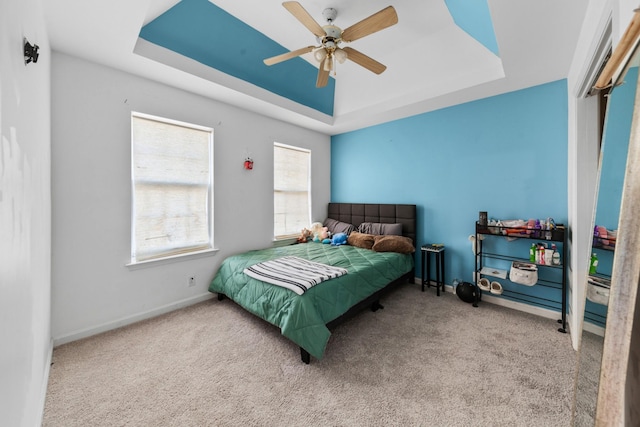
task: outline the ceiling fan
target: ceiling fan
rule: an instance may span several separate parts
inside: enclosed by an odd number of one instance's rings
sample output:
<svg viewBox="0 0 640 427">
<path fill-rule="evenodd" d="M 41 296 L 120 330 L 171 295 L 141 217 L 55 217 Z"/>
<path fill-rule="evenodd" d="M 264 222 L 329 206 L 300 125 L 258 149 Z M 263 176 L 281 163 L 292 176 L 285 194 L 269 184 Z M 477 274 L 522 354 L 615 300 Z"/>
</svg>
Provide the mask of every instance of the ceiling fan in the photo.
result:
<svg viewBox="0 0 640 427">
<path fill-rule="evenodd" d="M 387 67 L 364 54 L 350 47 L 340 47 L 340 43 L 349 43 L 396 24 L 398 20 L 395 8 L 389 6 L 343 30 L 332 24 L 337 16 L 337 10 L 333 8 L 328 8 L 323 11 L 323 16 L 329 24 L 321 27 L 297 1 L 287 1 L 282 4 L 288 11 L 316 36 L 320 46 L 309 46 L 269 58 L 264 59 L 264 63 L 269 66 L 294 58 L 313 51 L 315 59 L 320 63 L 316 84 L 318 88 L 323 87 L 327 85 L 330 72 L 335 70 L 335 61 L 342 64 L 348 59 L 377 74 L 381 74 Z"/>
</svg>

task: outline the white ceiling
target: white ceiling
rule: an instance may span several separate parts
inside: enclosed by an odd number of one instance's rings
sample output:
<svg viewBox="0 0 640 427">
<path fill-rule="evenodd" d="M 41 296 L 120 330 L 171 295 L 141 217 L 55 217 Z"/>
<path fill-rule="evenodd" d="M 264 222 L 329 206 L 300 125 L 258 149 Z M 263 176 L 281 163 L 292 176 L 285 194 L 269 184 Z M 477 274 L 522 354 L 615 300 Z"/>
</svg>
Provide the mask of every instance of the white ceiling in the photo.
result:
<svg viewBox="0 0 640 427">
<path fill-rule="evenodd" d="M 323 26 L 322 9 L 332 6 L 339 11 L 335 23 L 343 29 L 391 4 L 397 11 L 399 22 L 394 26 L 354 42 L 350 45 L 389 67 L 382 75 L 376 75 L 349 61 L 337 68 L 334 115 L 324 117 L 294 103 L 212 70 L 208 72 L 196 71 L 189 73 L 134 53 L 134 49 L 145 49 L 138 39 L 140 28 L 176 4 L 177 0 L 46 0 L 44 4 L 50 42 L 52 49 L 155 80 L 272 117 L 332 135 L 489 96 L 566 78 L 588 2 L 583 0 L 540 0 L 525 2 L 518 0 L 487 0 L 501 57 L 497 57 L 457 27 L 449 15 L 443 0 L 350 0 L 299 0 L 305 9 Z M 290 50 L 316 44 L 315 37 L 281 5 L 281 0 L 209 0 L 213 3 Z M 310 54 L 304 57 L 315 64 Z"/>
</svg>

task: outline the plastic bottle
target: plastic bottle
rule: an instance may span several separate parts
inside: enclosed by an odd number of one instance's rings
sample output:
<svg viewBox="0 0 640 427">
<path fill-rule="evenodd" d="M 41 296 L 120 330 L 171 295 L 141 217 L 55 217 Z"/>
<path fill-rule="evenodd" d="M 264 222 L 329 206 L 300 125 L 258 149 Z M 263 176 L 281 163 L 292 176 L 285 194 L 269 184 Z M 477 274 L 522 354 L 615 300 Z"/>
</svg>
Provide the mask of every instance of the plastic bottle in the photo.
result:
<svg viewBox="0 0 640 427">
<path fill-rule="evenodd" d="M 457 278 L 453 280 L 452 287 L 452 292 L 455 296 L 456 293 L 456 290 L 459 283 L 458 279 Z"/>
<path fill-rule="evenodd" d="M 545 229 L 545 239 L 547 240 L 551 240 L 552 236 L 552 229 L 551 220 L 549 217 L 546 221 L 544 229 Z"/>
<path fill-rule="evenodd" d="M 590 265 L 589 274 L 595 274 L 597 270 L 598 260 L 597 254 L 595 253 L 593 253 L 591 257 Z"/>
<path fill-rule="evenodd" d="M 531 262 L 535 262 L 536 258 L 536 245 L 537 244 L 533 243 L 532 244 L 529 251 L 529 261 Z"/>
<path fill-rule="evenodd" d="M 544 262 L 545 260 L 545 265 L 552 265 L 553 260 L 553 256 L 555 252 L 554 250 L 547 248 L 545 251 L 545 257 Z"/>
<path fill-rule="evenodd" d="M 557 245 L 554 243 L 553 245 L 552 243 L 551 249 L 553 250 L 553 254 L 551 260 L 551 264 L 554 265 L 560 265 L 560 255 L 557 249 Z"/>
</svg>

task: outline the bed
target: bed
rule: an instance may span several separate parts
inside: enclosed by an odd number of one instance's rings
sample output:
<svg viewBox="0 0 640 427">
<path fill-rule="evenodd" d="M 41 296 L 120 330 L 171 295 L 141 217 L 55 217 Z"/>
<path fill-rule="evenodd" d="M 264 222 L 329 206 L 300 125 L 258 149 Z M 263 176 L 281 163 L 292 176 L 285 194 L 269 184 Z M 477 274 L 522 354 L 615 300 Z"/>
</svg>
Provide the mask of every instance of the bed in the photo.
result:
<svg viewBox="0 0 640 427">
<path fill-rule="evenodd" d="M 376 226 L 393 230 L 396 235 L 401 223 L 402 237 L 411 239 L 412 251 L 374 250 L 361 247 L 356 243 L 336 246 L 317 242 L 310 242 L 250 251 L 229 257 L 224 260 L 210 284 L 209 291 L 218 294 L 218 299 L 222 300 L 227 297 L 253 314 L 280 328 L 282 335 L 299 345 L 302 362 L 309 364 L 312 356 L 318 359 L 322 358 L 333 328 L 364 308 L 369 307 L 374 311 L 382 307 L 379 298 L 401 284 L 414 280 L 414 256 L 416 232 L 416 205 L 329 203 L 327 220 L 337 227 L 351 224 L 356 230 Z M 245 269 L 275 260 L 283 260 L 285 256 L 346 270 L 346 274 L 322 282 L 307 289 L 300 295 L 289 289 L 259 280 L 245 273 Z M 395 235 L 377 241 L 400 238 Z"/>
</svg>

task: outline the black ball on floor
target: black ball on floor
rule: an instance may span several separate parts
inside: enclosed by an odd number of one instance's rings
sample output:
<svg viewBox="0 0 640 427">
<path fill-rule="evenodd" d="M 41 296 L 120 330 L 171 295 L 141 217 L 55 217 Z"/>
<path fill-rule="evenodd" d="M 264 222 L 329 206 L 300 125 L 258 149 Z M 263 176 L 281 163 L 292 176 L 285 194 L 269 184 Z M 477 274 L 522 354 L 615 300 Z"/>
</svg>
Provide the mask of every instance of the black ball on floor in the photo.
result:
<svg viewBox="0 0 640 427">
<path fill-rule="evenodd" d="M 456 293 L 459 298 L 463 301 L 468 303 L 472 303 L 476 302 L 478 295 L 479 290 L 476 286 L 470 283 L 466 282 L 461 282 L 456 288 Z"/>
</svg>

